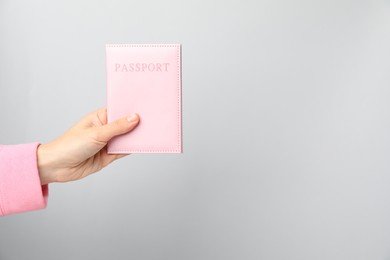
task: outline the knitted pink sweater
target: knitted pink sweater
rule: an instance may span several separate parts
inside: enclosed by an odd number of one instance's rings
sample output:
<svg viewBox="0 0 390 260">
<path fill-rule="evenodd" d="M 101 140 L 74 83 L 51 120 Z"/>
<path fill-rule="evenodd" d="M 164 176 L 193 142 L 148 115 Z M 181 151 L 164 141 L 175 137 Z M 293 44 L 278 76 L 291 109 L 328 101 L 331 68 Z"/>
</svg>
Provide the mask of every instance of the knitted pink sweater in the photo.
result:
<svg viewBox="0 0 390 260">
<path fill-rule="evenodd" d="M 8 145 L 0 145 L 0 216 L 16 213 L 41 209 L 46 207 L 48 195 L 48 185 L 41 186 L 37 164 L 37 148 L 40 143 L 32 143 L 30 144 Z"/>
</svg>

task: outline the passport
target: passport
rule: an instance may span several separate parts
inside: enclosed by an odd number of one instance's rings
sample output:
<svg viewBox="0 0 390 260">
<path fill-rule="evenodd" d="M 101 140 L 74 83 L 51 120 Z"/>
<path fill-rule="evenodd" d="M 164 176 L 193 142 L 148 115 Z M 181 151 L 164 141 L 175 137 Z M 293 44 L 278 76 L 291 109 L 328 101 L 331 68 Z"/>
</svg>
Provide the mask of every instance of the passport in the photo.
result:
<svg viewBox="0 0 390 260">
<path fill-rule="evenodd" d="M 112 154 L 129 153 L 182 153 L 182 103 L 181 92 L 182 88 L 181 79 L 181 44 L 106 44 L 106 74 L 107 106 L 107 119 L 109 123 L 132 113 L 137 113 L 140 117 L 139 125 L 131 132 L 115 137 L 108 142 L 107 149 L 108 153 Z"/>
</svg>

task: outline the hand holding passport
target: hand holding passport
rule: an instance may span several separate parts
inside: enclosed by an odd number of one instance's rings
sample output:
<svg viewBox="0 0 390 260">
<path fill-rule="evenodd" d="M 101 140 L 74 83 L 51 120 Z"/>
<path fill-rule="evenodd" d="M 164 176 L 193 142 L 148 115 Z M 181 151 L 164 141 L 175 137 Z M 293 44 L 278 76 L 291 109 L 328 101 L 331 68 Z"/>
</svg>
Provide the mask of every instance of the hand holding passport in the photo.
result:
<svg viewBox="0 0 390 260">
<path fill-rule="evenodd" d="M 103 168 L 112 162 L 130 153 L 182 153 L 181 106 L 181 48 L 180 44 L 150 45 L 121 45 L 106 45 L 107 77 L 107 109 L 103 108 L 89 114 L 58 138 L 46 144 L 35 144 L 31 147 L 36 148 L 36 160 L 41 186 L 53 182 L 66 182 L 81 179 Z"/>
</svg>

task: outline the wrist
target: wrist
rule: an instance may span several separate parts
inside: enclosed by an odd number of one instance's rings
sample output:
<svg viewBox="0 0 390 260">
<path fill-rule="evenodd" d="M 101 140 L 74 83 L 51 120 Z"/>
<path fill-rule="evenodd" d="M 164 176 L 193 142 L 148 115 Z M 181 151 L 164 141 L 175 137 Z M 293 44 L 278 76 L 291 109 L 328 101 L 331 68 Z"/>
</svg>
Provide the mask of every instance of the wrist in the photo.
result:
<svg viewBox="0 0 390 260">
<path fill-rule="evenodd" d="M 37 158 L 38 170 L 41 183 L 43 185 L 55 182 L 54 163 L 55 163 L 53 159 L 52 158 L 52 154 L 47 144 L 40 144 L 37 149 Z"/>
</svg>

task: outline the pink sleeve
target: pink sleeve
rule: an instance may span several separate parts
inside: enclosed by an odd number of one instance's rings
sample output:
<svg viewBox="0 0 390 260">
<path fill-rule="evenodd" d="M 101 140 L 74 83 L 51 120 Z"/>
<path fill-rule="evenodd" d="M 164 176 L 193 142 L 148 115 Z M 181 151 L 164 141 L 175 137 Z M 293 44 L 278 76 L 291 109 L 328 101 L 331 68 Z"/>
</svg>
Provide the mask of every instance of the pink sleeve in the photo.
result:
<svg viewBox="0 0 390 260">
<path fill-rule="evenodd" d="M 46 207 L 48 195 L 48 185 L 41 185 L 37 165 L 37 148 L 40 143 L 32 143 L 30 144 L 6 145 L 0 145 L 0 216 L 16 213 L 41 209 Z"/>
</svg>

